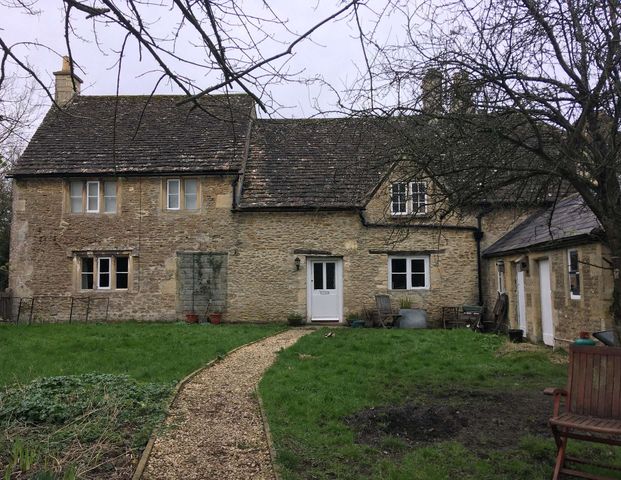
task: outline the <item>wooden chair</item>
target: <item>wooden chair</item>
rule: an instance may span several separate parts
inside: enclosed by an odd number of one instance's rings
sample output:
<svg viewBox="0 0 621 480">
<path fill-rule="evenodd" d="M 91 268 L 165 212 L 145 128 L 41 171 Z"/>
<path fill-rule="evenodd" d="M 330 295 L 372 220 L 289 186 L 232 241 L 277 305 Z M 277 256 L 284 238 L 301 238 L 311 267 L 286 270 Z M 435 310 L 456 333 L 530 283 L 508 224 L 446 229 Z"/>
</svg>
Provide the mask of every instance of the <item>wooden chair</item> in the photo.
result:
<svg viewBox="0 0 621 480">
<path fill-rule="evenodd" d="M 390 326 L 394 326 L 397 321 L 401 316 L 398 312 L 394 312 L 391 305 L 390 296 L 385 294 L 379 294 L 375 296 L 379 324 L 384 328 L 388 327 L 387 326 L 387 322 Z"/>
<path fill-rule="evenodd" d="M 499 293 L 492 312 L 494 318 L 487 320 L 482 315 L 475 325 L 475 330 L 486 332 L 500 333 L 502 331 L 506 331 L 506 324 L 508 308 L 508 297 L 506 293 Z"/>
<path fill-rule="evenodd" d="M 609 347 L 577 346 L 571 345 L 569 351 L 569 369 L 567 390 L 550 388 L 543 392 L 554 396 L 553 414 L 549 422 L 557 447 L 557 454 L 553 480 L 558 480 L 561 473 L 594 480 L 613 480 L 619 476 L 613 478 L 580 471 L 566 466 L 567 462 L 593 465 L 611 470 L 621 470 L 621 466 L 600 465 L 581 459 L 566 456 L 567 443 L 569 438 L 620 446 L 621 442 L 621 348 Z M 561 399 L 565 399 L 563 412 L 561 410 Z"/>
</svg>

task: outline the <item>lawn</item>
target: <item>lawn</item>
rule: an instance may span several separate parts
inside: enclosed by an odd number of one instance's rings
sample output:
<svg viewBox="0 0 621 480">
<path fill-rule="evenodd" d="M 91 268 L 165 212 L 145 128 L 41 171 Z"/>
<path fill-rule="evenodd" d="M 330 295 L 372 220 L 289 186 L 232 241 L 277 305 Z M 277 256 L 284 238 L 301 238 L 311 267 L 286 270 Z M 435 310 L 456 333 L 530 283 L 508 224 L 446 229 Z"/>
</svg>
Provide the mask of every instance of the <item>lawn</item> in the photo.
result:
<svg viewBox="0 0 621 480">
<path fill-rule="evenodd" d="M 541 349 L 515 350 L 497 336 L 476 334 L 467 330 L 439 331 L 342 329 L 334 332 L 334 336 L 326 337 L 322 330 L 303 338 L 292 348 L 280 353 L 278 361 L 266 374 L 260 386 L 277 452 L 277 461 L 285 479 L 407 479 L 436 480 L 454 478 L 478 480 L 541 479 L 550 477 L 554 456 L 554 444 L 546 425 L 552 406 L 551 399 L 542 395 L 543 387 L 564 385 L 566 377 L 566 355 Z M 606 461 L 621 464 L 620 451 L 596 446 L 582 446 L 583 453 Z"/>
<path fill-rule="evenodd" d="M 55 324 L 24 326 L 0 325 L 0 478 L 35 478 L 39 480 L 108 479 L 130 478 L 140 454 L 154 428 L 162 423 L 174 385 L 185 376 L 211 360 L 241 345 L 275 333 L 284 327 L 277 325 L 203 325 L 122 323 L 118 324 Z"/>
</svg>

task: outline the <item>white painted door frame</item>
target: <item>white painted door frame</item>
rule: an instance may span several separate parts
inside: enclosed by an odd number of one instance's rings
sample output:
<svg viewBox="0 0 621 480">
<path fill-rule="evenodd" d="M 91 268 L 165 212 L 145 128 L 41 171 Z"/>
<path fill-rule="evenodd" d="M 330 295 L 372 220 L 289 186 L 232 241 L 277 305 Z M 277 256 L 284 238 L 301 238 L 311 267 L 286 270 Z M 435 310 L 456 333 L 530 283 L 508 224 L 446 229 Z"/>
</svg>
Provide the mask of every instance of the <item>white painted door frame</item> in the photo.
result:
<svg viewBox="0 0 621 480">
<path fill-rule="evenodd" d="M 528 332 L 528 325 L 526 313 L 526 306 L 525 283 L 525 272 L 520 270 L 516 271 L 517 307 L 517 312 L 519 329 L 523 329 L 524 333 L 525 338 Z"/>
<path fill-rule="evenodd" d="M 552 308 L 551 288 L 550 265 L 550 261 L 546 258 L 538 261 L 539 271 L 540 303 L 541 307 L 541 321 L 543 341 L 545 345 L 554 346 L 555 343 L 554 336 L 555 338 Z"/>
<path fill-rule="evenodd" d="M 343 322 L 343 262 L 341 257 L 307 257 L 307 317 L 309 321 Z M 334 285 L 328 285 L 328 279 L 331 275 L 327 263 L 334 264 Z M 315 268 L 322 271 L 322 274 L 317 273 L 320 288 L 315 288 Z"/>
</svg>

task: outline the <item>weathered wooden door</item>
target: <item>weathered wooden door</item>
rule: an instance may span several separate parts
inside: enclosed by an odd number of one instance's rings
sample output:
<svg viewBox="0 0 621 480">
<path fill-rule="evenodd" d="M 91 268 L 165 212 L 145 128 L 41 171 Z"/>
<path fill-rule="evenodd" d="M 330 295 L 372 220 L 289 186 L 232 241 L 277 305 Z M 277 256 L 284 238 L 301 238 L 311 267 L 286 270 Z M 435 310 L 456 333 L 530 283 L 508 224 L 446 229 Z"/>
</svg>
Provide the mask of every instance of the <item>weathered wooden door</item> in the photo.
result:
<svg viewBox="0 0 621 480">
<path fill-rule="evenodd" d="M 227 278 L 227 255 L 222 253 L 198 252 L 177 252 L 177 311 L 181 313 L 194 310 L 201 318 L 206 314 L 208 307 L 224 310 L 226 306 Z"/>
</svg>

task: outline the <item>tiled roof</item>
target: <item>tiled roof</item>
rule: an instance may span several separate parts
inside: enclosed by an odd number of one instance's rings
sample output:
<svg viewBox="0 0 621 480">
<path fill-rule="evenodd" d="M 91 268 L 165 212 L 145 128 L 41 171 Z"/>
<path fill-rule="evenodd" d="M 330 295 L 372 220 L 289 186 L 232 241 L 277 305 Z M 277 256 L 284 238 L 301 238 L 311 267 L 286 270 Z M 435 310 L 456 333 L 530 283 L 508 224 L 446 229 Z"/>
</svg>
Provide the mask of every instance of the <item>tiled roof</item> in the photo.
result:
<svg viewBox="0 0 621 480">
<path fill-rule="evenodd" d="M 97 174 L 115 173 L 122 174 L 140 173 L 238 171 L 241 166 L 251 113 L 254 108 L 253 100 L 245 95 L 216 95 L 205 97 L 200 101 L 204 109 L 176 105 L 184 97 L 172 95 L 145 96 L 76 96 L 62 112 L 52 106 L 21 157 L 11 171 L 14 176 L 26 175 Z"/>
<path fill-rule="evenodd" d="M 563 241 L 569 241 L 580 238 L 595 240 L 594 234 L 600 229 L 600 225 L 594 214 L 584 203 L 581 197 L 577 195 L 560 200 L 555 206 L 533 215 L 490 246 L 483 252 L 483 256 L 497 256 L 504 253 L 523 250 L 533 250 L 551 248 Z"/>
<path fill-rule="evenodd" d="M 338 119 L 282 120 L 259 120 L 254 124 L 250 141 L 250 149 L 246 167 L 240 209 L 285 208 L 300 209 L 337 209 L 362 207 L 388 170 L 396 157 L 396 143 L 389 139 L 390 135 L 378 120 L 348 119 Z"/>
</svg>

